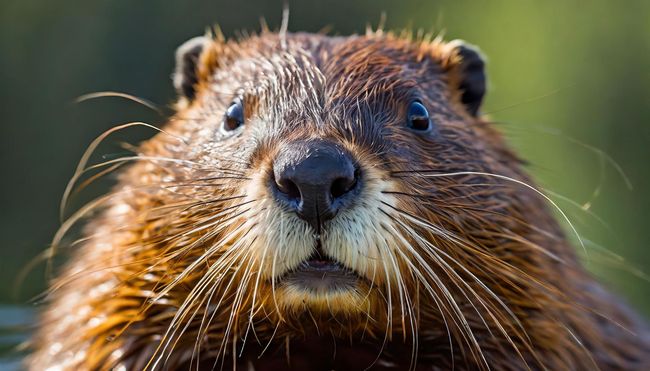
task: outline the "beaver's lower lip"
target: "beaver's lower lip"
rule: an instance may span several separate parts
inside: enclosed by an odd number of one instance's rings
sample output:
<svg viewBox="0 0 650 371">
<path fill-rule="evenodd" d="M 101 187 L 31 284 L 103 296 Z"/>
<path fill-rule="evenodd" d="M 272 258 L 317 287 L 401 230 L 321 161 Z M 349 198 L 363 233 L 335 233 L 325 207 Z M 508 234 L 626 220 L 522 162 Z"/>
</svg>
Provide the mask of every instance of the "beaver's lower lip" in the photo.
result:
<svg viewBox="0 0 650 371">
<path fill-rule="evenodd" d="M 303 262 L 294 270 L 286 274 L 282 280 L 284 284 L 294 287 L 311 290 L 317 293 L 325 293 L 334 290 L 350 289 L 354 288 L 359 278 L 355 272 L 330 258 L 316 257 L 312 257 Z"/>
</svg>

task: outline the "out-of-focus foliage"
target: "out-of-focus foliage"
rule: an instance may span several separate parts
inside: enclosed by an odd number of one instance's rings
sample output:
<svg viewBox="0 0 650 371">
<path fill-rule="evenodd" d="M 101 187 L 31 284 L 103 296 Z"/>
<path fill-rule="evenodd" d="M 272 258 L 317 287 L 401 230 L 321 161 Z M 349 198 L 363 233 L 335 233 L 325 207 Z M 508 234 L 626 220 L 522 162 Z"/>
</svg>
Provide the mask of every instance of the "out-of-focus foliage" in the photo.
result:
<svg viewBox="0 0 650 371">
<path fill-rule="evenodd" d="M 643 311 L 650 314 L 650 283 L 633 271 L 650 271 L 650 71 L 650 1 L 558 0 L 537 1 L 505 0 L 479 1 L 363 1 L 291 1 L 290 31 L 318 31 L 328 26 L 333 34 L 363 33 L 367 24 L 376 25 L 385 11 L 387 28 L 443 32 L 447 39 L 462 38 L 480 46 L 489 59 L 490 90 L 485 107 L 519 153 L 530 162 L 530 171 L 572 219 L 585 241 L 584 259 L 597 276 Z M 218 23 L 228 36 L 259 30 L 259 18 L 264 16 L 271 27 L 279 27 L 282 1 L 152 1 L 100 0 L 92 1 L 2 0 L 0 10 L 0 303 L 23 303 L 44 289 L 44 264 L 38 265 L 14 294 L 16 276 L 47 246 L 59 224 L 58 202 L 82 152 L 94 137 L 116 124 L 138 120 L 160 125 L 165 119 L 138 105 L 111 97 L 74 105 L 75 96 L 94 91 L 115 90 L 146 98 L 165 107 L 175 99 L 170 78 L 175 48 L 188 38 L 204 33 L 205 27 Z M 120 141 L 136 143 L 153 132 L 132 129 L 115 136 L 98 151 L 95 162 L 121 154 Z M 92 188 L 72 202 L 72 210 L 106 188 Z M 634 188 L 629 189 L 616 166 L 620 165 Z"/>
</svg>

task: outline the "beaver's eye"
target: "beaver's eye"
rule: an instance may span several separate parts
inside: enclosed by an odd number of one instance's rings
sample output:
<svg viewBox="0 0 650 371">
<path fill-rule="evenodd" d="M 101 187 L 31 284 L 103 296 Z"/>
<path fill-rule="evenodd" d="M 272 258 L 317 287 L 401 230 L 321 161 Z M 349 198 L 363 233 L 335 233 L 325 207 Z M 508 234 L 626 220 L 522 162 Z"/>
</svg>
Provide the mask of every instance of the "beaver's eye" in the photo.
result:
<svg viewBox="0 0 650 371">
<path fill-rule="evenodd" d="M 244 124 L 244 115 L 243 104 L 241 99 L 237 99 L 233 101 L 226 111 L 224 117 L 223 128 L 227 131 L 231 131 L 236 129 Z"/>
<path fill-rule="evenodd" d="M 410 104 L 408 111 L 407 118 L 407 123 L 408 127 L 418 131 L 428 131 L 431 127 L 431 121 L 429 117 L 429 113 L 422 103 L 418 101 L 415 101 Z"/>
</svg>

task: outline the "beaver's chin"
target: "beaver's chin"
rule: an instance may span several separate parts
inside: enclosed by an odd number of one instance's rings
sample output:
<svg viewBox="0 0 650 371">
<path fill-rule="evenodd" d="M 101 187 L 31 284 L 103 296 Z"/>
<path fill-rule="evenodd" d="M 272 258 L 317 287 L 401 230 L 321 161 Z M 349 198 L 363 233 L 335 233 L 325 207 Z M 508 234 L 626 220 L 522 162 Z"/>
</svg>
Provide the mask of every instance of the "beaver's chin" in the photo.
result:
<svg viewBox="0 0 650 371">
<path fill-rule="evenodd" d="M 268 284 L 274 287 L 272 291 L 274 296 L 273 303 L 281 310 L 285 311 L 285 315 L 299 315 L 307 312 L 315 316 L 322 314 L 329 316 L 344 313 L 348 315 L 359 312 L 363 308 L 367 308 L 368 290 L 371 286 L 366 278 L 360 275 L 353 269 L 337 259 L 325 253 L 319 240 L 316 240 L 316 247 L 311 253 L 289 269 L 270 279 Z"/>
<path fill-rule="evenodd" d="M 321 256 L 310 256 L 294 269 L 287 272 L 278 279 L 275 293 L 276 303 L 288 313 L 297 314 L 308 312 L 314 315 L 324 314 L 328 316 L 340 313 L 353 314 L 368 306 L 363 304 L 367 297 L 365 281 L 351 269 L 332 259 Z"/>
</svg>

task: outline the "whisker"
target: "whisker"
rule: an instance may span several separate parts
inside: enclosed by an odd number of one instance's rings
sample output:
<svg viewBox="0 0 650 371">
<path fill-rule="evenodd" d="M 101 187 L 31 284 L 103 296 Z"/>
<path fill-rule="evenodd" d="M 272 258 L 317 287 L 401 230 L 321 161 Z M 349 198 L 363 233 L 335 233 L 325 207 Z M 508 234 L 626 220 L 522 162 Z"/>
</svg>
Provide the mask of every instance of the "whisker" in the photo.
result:
<svg viewBox="0 0 650 371">
<path fill-rule="evenodd" d="M 81 103 L 89 100 L 106 97 L 117 97 L 126 99 L 140 104 L 156 112 L 161 116 L 165 116 L 161 110 L 152 102 L 143 98 L 140 98 L 133 95 L 121 92 L 111 91 L 100 91 L 82 95 L 76 98 L 74 102 L 77 103 Z"/>
<path fill-rule="evenodd" d="M 125 124 L 119 125 L 108 130 L 103 133 L 94 140 L 90 144 L 82 156 L 78 164 L 74 174 L 65 189 L 60 205 L 60 219 L 63 220 L 63 216 L 65 212 L 65 207 L 69 195 L 73 188 L 76 181 L 84 170 L 89 159 L 101 142 L 113 133 L 130 127 L 141 126 L 152 129 L 171 136 L 172 137 L 177 139 L 183 143 L 187 144 L 184 138 L 171 134 L 164 130 L 143 122 L 130 122 Z"/>
<path fill-rule="evenodd" d="M 564 220 L 569 226 L 586 254 L 588 255 L 586 248 L 582 239 L 573 224 L 562 209 L 550 198 L 541 191 L 534 187 L 520 180 L 503 175 L 483 172 L 465 171 L 446 173 L 439 173 L 435 170 L 414 170 L 412 171 L 398 171 L 391 173 L 394 174 L 419 173 L 422 177 L 429 177 L 433 178 L 438 177 L 447 177 L 463 175 L 475 175 L 492 177 L 503 180 L 515 183 L 531 190 L 543 198 L 553 206 L 561 215 Z"/>
</svg>

